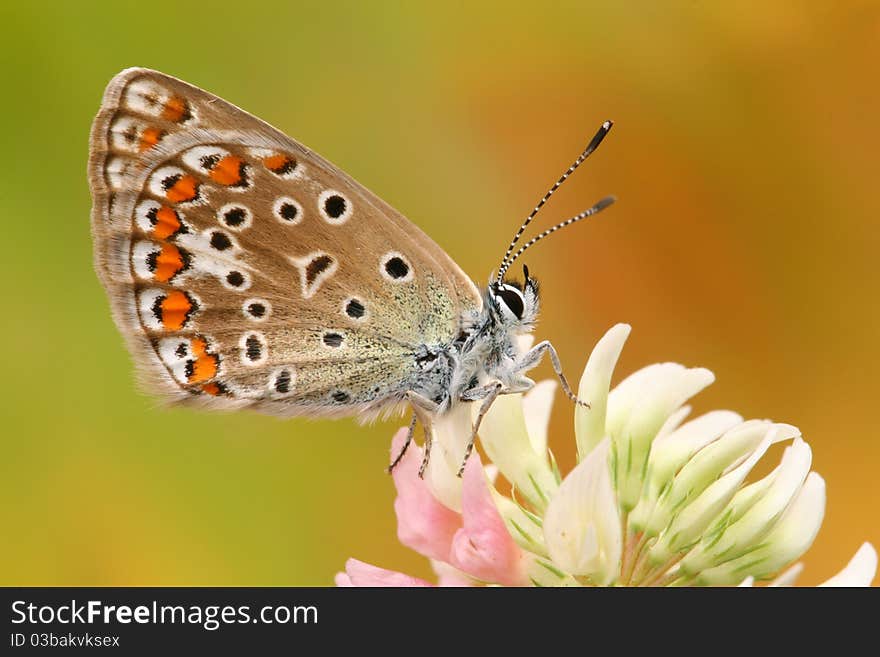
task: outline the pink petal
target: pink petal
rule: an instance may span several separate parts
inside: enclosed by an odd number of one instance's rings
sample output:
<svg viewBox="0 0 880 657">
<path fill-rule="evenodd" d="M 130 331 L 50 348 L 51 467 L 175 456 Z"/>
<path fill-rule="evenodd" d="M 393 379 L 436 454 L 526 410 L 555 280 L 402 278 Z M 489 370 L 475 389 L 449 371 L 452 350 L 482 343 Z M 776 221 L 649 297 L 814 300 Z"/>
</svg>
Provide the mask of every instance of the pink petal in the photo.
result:
<svg viewBox="0 0 880 657">
<path fill-rule="evenodd" d="M 417 477 L 422 458 L 422 451 L 416 444 L 411 444 L 406 454 L 393 471 L 394 482 L 398 493 L 394 506 L 398 521 L 398 538 L 402 544 L 430 558 L 442 561 L 448 561 L 454 535 L 462 526 L 462 516 L 440 503 L 433 495 L 425 481 Z M 398 454 L 405 440 L 407 429 L 400 429 L 392 440 L 392 458 Z"/>
<path fill-rule="evenodd" d="M 431 563 L 434 572 L 438 575 L 437 586 L 442 587 L 473 587 L 477 585 L 476 581 L 447 563 L 434 560 Z"/>
<path fill-rule="evenodd" d="M 335 577 L 335 583 L 337 587 L 353 587 L 354 585 L 351 579 L 347 573 L 343 572 L 338 572 Z"/>
<path fill-rule="evenodd" d="M 456 532 L 449 561 L 452 565 L 479 580 L 511 586 L 527 585 L 528 581 L 525 572 L 524 554 L 511 537 L 492 498 L 478 454 L 473 454 L 467 463 L 463 477 L 462 500 L 463 527 Z"/>
<path fill-rule="evenodd" d="M 338 586 L 371 587 L 429 587 L 434 585 L 424 580 L 393 571 L 388 570 L 351 558 L 346 563 L 346 572 L 337 574 L 336 582 Z"/>
</svg>

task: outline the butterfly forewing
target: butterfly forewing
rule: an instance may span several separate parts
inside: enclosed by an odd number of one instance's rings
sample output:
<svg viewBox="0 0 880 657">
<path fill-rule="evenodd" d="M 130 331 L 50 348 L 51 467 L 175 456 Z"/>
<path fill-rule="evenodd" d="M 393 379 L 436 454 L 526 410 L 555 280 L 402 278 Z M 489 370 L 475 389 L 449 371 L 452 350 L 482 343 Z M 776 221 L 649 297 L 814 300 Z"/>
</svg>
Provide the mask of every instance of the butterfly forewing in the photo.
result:
<svg viewBox="0 0 880 657">
<path fill-rule="evenodd" d="M 328 162 L 265 123 L 205 91 L 151 70 L 129 69 L 110 82 L 92 132 L 89 172 L 94 204 L 92 221 L 96 268 L 110 296 L 115 318 L 139 363 L 148 390 L 179 401 L 193 400 L 222 408 L 248 406 L 278 414 L 341 414 L 381 408 L 399 401 L 416 374 L 418 345 L 449 344 L 459 334 L 461 319 L 480 307 L 480 295 L 471 281 L 435 243 L 399 213 Z"/>
</svg>

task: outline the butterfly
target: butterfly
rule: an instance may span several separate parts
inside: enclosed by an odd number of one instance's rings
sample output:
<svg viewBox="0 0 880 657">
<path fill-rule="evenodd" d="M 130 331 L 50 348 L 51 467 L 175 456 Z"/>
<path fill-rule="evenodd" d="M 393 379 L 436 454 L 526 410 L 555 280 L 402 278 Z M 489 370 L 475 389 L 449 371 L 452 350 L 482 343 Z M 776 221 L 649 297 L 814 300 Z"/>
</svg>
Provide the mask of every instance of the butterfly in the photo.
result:
<svg viewBox="0 0 880 657">
<path fill-rule="evenodd" d="M 553 232 L 599 212 L 614 201 L 612 196 L 543 232 L 515 250 L 522 233 L 553 193 L 599 144 L 612 126 L 606 121 L 581 154 L 522 223 L 488 285 L 481 291 L 451 258 L 411 221 L 329 162 L 266 123 L 206 91 L 154 70 L 135 68 L 122 71 L 109 82 L 91 132 L 88 172 L 93 201 L 91 220 L 95 268 L 109 296 L 113 316 L 133 355 L 144 387 L 169 401 L 223 410 L 246 408 L 281 416 L 372 416 L 410 405 L 413 410 L 406 446 L 410 445 L 417 422 L 423 423 L 427 442 L 421 472 L 428 463 L 431 419 L 467 401 L 480 404 L 462 467 L 469 456 L 481 419 L 498 395 L 527 391 L 535 383 L 524 375 L 548 353 L 566 394 L 581 405 L 565 379 L 555 348 L 546 340 L 523 352 L 517 346 L 518 337 L 533 331 L 539 308 L 539 286 L 525 266 L 523 282 L 508 279 L 507 272 L 524 251 Z"/>
</svg>

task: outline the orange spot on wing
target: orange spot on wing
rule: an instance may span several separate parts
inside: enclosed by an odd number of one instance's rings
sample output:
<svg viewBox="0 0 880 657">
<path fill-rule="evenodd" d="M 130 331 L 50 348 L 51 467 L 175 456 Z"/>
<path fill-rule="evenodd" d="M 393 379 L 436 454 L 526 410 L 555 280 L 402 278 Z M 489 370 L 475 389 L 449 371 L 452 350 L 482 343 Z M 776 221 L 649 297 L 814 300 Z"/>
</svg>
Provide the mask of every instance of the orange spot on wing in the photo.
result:
<svg viewBox="0 0 880 657">
<path fill-rule="evenodd" d="M 161 129 L 154 127 L 150 127 L 145 129 L 144 129 L 141 135 L 139 147 L 139 151 L 143 152 L 158 143 L 163 135 L 163 131 Z"/>
<path fill-rule="evenodd" d="M 182 225 L 178 215 L 172 208 L 163 206 L 156 211 L 156 223 L 153 229 L 153 233 L 156 238 L 163 240 L 168 238 L 174 235 L 181 229 Z"/>
<path fill-rule="evenodd" d="M 185 293 L 178 290 L 172 290 L 161 303 L 161 319 L 163 327 L 169 331 L 178 331 L 182 329 L 186 323 L 189 315 L 193 309 L 193 304 Z"/>
<path fill-rule="evenodd" d="M 188 377 L 189 383 L 199 383 L 207 381 L 216 376 L 218 369 L 218 363 L 219 359 L 216 355 L 208 353 L 208 348 L 207 341 L 201 337 L 196 337 L 191 342 L 191 346 L 192 352 L 195 357 L 192 370 L 192 374 Z"/>
<path fill-rule="evenodd" d="M 186 266 L 183 253 L 175 246 L 171 244 L 165 243 L 161 245 L 161 250 L 156 256 L 154 274 L 156 280 L 163 282 L 168 282 Z"/>
<path fill-rule="evenodd" d="M 223 389 L 218 383 L 212 383 L 204 384 L 201 388 L 202 391 L 210 395 L 214 396 L 218 396 L 225 393 Z"/>
<path fill-rule="evenodd" d="M 174 96 L 167 101 L 164 106 L 161 115 L 163 119 L 173 122 L 179 122 L 189 117 L 188 105 L 184 99 L 178 96 Z"/>
<path fill-rule="evenodd" d="M 190 201 L 196 198 L 198 194 L 198 182 L 194 176 L 188 174 L 180 177 L 166 192 L 166 197 L 173 203 L 177 203 Z"/>
<path fill-rule="evenodd" d="M 242 175 L 241 171 L 243 160 L 235 155 L 228 155 L 220 160 L 213 168 L 210 172 L 210 177 L 216 182 L 223 185 L 229 186 L 238 184 L 242 182 Z"/>
<path fill-rule="evenodd" d="M 262 162 L 268 169 L 276 173 L 280 174 L 288 172 L 292 167 L 294 160 L 289 156 L 282 154 L 277 154 L 263 158 Z"/>
</svg>

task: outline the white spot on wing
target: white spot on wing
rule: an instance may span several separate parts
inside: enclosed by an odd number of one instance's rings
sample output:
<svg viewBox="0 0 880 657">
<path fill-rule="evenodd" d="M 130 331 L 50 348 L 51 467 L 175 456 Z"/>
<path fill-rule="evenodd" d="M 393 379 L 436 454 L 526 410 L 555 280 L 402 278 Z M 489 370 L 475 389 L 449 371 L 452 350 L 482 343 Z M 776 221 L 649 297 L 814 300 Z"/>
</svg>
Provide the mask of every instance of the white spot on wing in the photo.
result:
<svg viewBox="0 0 880 657">
<path fill-rule="evenodd" d="M 153 200 L 147 200 L 141 202 L 137 207 L 135 211 L 135 220 L 137 225 L 140 230 L 146 233 L 150 233 L 154 229 L 154 225 L 148 215 L 151 211 L 161 209 L 161 204 Z"/>
<path fill-rule="evenodd" d="M 195 359 L 191 349 L 191 343 L 189 339 L 183 338 L 164 338 L 159 343 L 158 351 L 160 359 L 171 372 L 176 381 L 182 384 L 188 384 L 188 379 L 186 373 L 187 361 Z"/>
<path fill-rule="evenodd" d="M 229 268 L 228 262 L 221 267 L 213 267 L 206 261 L 211 260 L 208 254 L 222 254 L 221 259 L 237 262 L 237 255 L 243 251 L 235 238 L 221 230 L 209 230 L 199 233 L 188 233 L 177 236 L 175 242 L 188 250 L 205 254 L 202 270 L 216 274 Z M 224 250 L 219 250 L 210 244 L 213 233 L 223 233 L 230 242 L 230 246 Z"/>
<path fill-rule="evenodd" d="M 148 262 L 151 254 L 158 254 L 162 249 L 156 244 L 149 241 L 139 241 L 133 246 L 132 263 L 135 272 L 138 277 L 149 280 L 154 278 L 154 273 L 149 269 Z"/>
<path fill-rule="evenodd" d="M 356 297 L 349 297 L 343 301 L 342 308 L 342 313 L 351 320 L 358 322 L 363 322 L 367 320 L 368 316 L 368 310 L 363 299 Z M 348 305 L 352 302 L 358 302 L 363 308 L 363 314 L 359 317 L 352 316 L 348 312 Z"/>
<path fill-rule="evenodd" d="M 182 176 L 187 174 L 180 168 L 173 166 L 166 166 L 158 169 L 151 175 L 149 183 L 149 189 L 152 194 L 162 198 L 166 198 L 167 191 L 163 184 L 166 179 L 173 176 Z"/>
<path fill-rule="evenodd" d="M 152 81 L 141 79 L 133 82 L 127 87 L 124 98 L 124 102 L 129 109 L 140 114 L 157 117 L 161 115 L 166 104 L 170 98 L 170 94 L 164 88 Z"/>
<path fill-rule="evenodd" d="M 220 208 L 217 212 L 217 218 L 219 223 L 232 230 L 239 231 L 246 229 L 252 224 L 253 218 L 253 214 L 249 208 L 239 203 L 230 203 Z M 240 209 L 243 211 L 243 220 L 238 224 L 230 223 L 230 218 L 227 218 L 227 214 Z M 234 213 L 232 217 L 236 217 L 238 213 Z"/>
<path fill-rule="evenodd" d="M 190 149 L 183 153 L 182 158 L 184 162 L 187 166 L 195 171 L 202 173 L 210 172 L 216 163 L 223 158 L 229 155 L 229 151 L 216 146 L 199 146 Z"/>
<path fill-rule="evenodd" d="M 393 283 L 406 283 L 412 281 L 414 276 L 412 264 L 401 253 L 394 251 L 389 251 L 382 256 L 379 260 L 379 270 L 381 275 L 387 280 Z M 386 267 L 389 261 L 396 258 L 400 259 L 404 264 L 406 268 L 406 274 L 400 277 L 395 277 L 390 274 Z"/>
<path fill-rule="evenodd" d="M 110 186 L 115 190 L 120 190 L 125 188 L 126 179 L 132 176 L 133 172 L 132 166 L 133 161 L 126 157 L 112 157 L 107 163 L 105 169 Z"/>
<path fill-rule="evenodd" d="M 277 368 L 272 372 L 268 380 L 267 387 L 272 398 L 277 399 L 283 399 L 294 394 L 296 379 L 296 374 L 294 368 L 288 364 Z M 279 391 L 278 387 L 285 388 L 286 386 L 286 391 Z M 289 378 L 289 382 L 284 383 L 286 378 Z"/>
<path fill-rule="evenodd" d="M 278 221 L 285 225 L 295 225 L 301 223 L 303 218 L 303 209 L 301 203 L 290 197 L 285 196 L 277 199 L 273 205 L 273 214 Z M 292 219 L 286 218 L 285 214 L 291 214 L 291 205 L 294 210 Z"/>
<path fill-rule="evenodd" d="M 162 331 L 163 327 L 159 319 L 155 314 L 153 310 L 158 298 L 164 298 L 165 294 L 163 290 L 154 288 L 143 290 L 139 293 L 137 306 L 142 324 L 149 329 L 156 331 Z"/>
<path fill-rule="evenodd" d="M 306 299 L 311 298 L 318 290 L 325 280 L 329 279 L 336 271 L 338 267 L 337 260 L 325 252 L 315 251 L 303 257 L 289 257 L 290 261 L 299 269 L 302 296 Z M 309 282 L 308 277 L 308 266 L 317 259 L 323 257 L 329 257 L 330 261 L 328 265 Z"/>
<path fill-rule="evenodd" d="M 111 144 L 114 148 L 132 153 L 138 153 L 140 150 L 140 142 L 143 131 L 146 127 L 146 123 L 129 116 L 121 116 L 114 121 L 110 128 L 111 138 Z"/>
<path fill-rule="evenodd" d="M 271 314 L 272 310 L 272 306 L 266 299 L 258 298 L 248 298 L 242 305 L 242 311 L 246 319 L 255 322 L 264 322 Z M 250 309 L 250 306 L 255 304 L 262 306 L 264 310 L 263 314 L 259 316 L 253 314 Z"/>
</svg>

